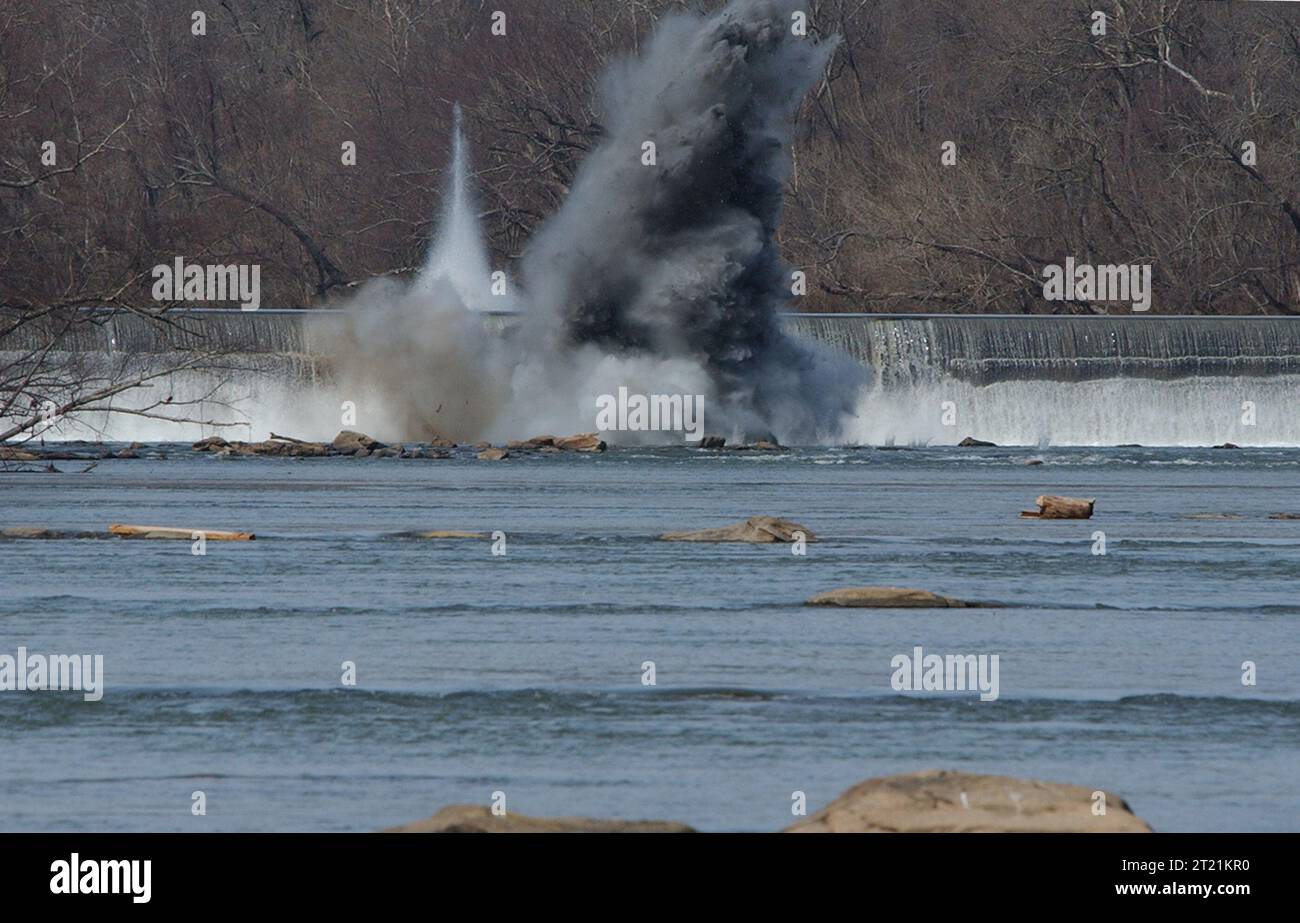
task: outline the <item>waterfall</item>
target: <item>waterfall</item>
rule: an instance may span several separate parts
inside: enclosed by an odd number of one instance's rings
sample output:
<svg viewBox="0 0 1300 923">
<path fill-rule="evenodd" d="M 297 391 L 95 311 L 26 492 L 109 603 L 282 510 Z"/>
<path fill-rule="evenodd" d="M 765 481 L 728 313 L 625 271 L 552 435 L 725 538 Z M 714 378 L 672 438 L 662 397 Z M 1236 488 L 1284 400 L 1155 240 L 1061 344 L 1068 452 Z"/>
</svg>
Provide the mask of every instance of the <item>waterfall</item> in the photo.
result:
<svg viewBox="0 0 1300 923">
<path fill-rule="evenodd" d="M 848 353 L 871 369 L 873 384 L 862 397 L 845 439 L 866 444 L 952 444 L 968 435 L 1005 445 L 1211 445 L 1230 442 L 1245 446 L 1300 446 L 1300 318 L 1218 317 L 1146 317 L 791 315 L 785 320 L 791 332 Z M 263 309 L 255 312 L 199 310 L 175 313 L 173 326 L 159 326 L 130 313 L 104 314 L 102 323 L 79 325 L 64 349 L 83 356 L 151 358 L 159 364 L 190 348 L 230 350 L 229 364 L 239 368 L 236 403 L 256 420 L 253 429 L 323 437 L 334 433 L 308 433 L 304 415 L 330 365 L 322 346 L 343 319 L 340 311 Z M 119 422 L 132 430 L 119 438 L 184 439 L 196 434 L 158 426 L 145 430 L 129 418 Z M 41 332 L 32 326 L 10 336 L 0 348 L 15 352 L 38 347 Z M 211 376 L 167 383 L 179 395 L 200 393 L 216 384 Z M 513 326 L 516 318 L 485 314 L 481 321 L 496 333 Z M 322 397 L 321 426 L 327 430 L 338 413 Z"/>
</svg>

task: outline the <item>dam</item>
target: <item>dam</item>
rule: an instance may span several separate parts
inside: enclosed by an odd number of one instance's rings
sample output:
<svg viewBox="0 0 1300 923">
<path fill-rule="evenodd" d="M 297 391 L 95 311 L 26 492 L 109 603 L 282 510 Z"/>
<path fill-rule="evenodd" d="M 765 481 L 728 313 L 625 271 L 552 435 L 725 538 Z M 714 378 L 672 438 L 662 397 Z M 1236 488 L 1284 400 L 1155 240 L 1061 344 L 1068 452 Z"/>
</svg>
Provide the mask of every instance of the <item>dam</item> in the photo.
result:
<svg viewBox="0 0 1300 923">
<path fill-rule="evenodd" d="M 792 334 L 854 358 L 870 369 L 871 383 L 847 432 L 854 443 L 907 445 L 952 444 L 968 435 L 1006 445 L 1211 445 L 1300 446 L 1300 318 L 1119 315 L 893 315 L 865 314 L 789 314 L 782 319 Z M 67 353 L 160 362 L 190 350 L 226 353 L 236 373 L 224 401 L 248 408 L 251 429 L 275 404 L 295 402 L 290 393 L 328 381 L 328 343 L 346 318 L 343 311 L 319 309 L 265 309 L 256 311 L 193 310 L 170 313 L 166 326 L 129 312 L 98 312 L 91 323 L 77 324 L 59 345 Z M 28 326 L 0 341 L 0 353 L 13 354 L 41 347 L 45 332 Z M 483 312 L 483 323 L 506 336 L 519 320 L 515 314 Z M 183 393 L 197 393 L 212 381 L 172 382 Z"/>
</svg>

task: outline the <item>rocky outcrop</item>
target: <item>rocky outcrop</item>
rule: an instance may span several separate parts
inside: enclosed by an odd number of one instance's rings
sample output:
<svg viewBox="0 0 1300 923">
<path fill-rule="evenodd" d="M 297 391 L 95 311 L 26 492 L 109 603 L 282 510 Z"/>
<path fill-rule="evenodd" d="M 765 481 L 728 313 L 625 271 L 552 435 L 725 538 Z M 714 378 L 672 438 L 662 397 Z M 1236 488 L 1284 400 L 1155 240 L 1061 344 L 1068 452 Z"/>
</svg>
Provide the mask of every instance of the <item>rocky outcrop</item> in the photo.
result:
<svg viewBox="0 0 1300 923">
<path fill-rule="evenodd" d="M 1096 500 L 1095 498 L 1085 499 L 1048 495 L 1036 497 L 1035 502 L 1039 509 L 1035 511 L 1021 511 L 1020 518 L 1051 519 L 1088 519 L 1092 517 Z"/>
<path fill-rule="evenodd" d="M 665 821 L 633 821 L 571 817 L 542 818 L 510 813 L 500 816 L 494 815 L 486 805 L 453 805 L 444 808 L 428 819 L 389 829 L 383 832 L 400 833 L 691 833 L 696 831 L 684 824 Z"/>
<path fill-rule="evenodd" d="M 795 522 L 771 516 L 754 516 L 742 523 L 726 527 L 686 532 L 670 532 L 660 536 L 661 541 L 742 543 L 761 543 L 794 542 L 800 537 L 794 534 L 798 531 L 808 543 L 819 540 L 811 530 Z"/>
<path fill-rule="evenodd" d="M 0 446 L 0 461 L 37 461 L 42 459 L 41 455 L 24 449 L 5 446 Z"/>
<path fill-rule="evenodd" d="M 854 786 L 817 813 L 785 829 L 789 833 L 865 833 L 869 832 L 938 833 L 988 832 L 1149 833 L 1152 828 L 1136 816 L 1120 796 L 1081 786 L 1000 776 L 934 770 L 871 779 Z"/>
<path fill-rule="evenodd" d="M 331 443 L 331 447 L 341 454 L 353 454 L 363 449 L 370 453 L 379 448 L 384 448 L 383 444 L 365 434 L 346 430 L 340 432 Z"/>
<path fill-rule="evenodd" d="M 603 452 L 607 449 L 606 443 L 593 433 L 586 433 L 567 437 L 555 438 L 552 444 L 562 450 L 588 453 Z"/>
<path fill-rule="evenodd" d="M 817 594 L 807 600 L 805 605 L 853 608 L 964 608 L 975 607 L 979 604 L 942 596 L 924 590 L 883 586 L 865 586 L 838 589 Z"/>
</svg>

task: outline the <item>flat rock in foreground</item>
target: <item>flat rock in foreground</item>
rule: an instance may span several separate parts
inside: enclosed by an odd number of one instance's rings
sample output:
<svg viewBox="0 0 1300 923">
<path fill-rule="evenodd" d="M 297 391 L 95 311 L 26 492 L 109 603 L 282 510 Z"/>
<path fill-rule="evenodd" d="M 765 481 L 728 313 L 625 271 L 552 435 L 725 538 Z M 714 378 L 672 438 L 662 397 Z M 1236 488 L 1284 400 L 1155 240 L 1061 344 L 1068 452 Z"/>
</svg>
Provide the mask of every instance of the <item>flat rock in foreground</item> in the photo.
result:
<svg viewBox="0 0 1300 923">
<path fill-rule="evenodd" d="M 961 608 L 976 607 L 980 604 L 942 596 L 924 590 L 882 586 L 842 588 L 817 594 L 807 600 L 805 605 L 856 608 Z"/>
<path fill-rule="evenodd" d="M 1114 793 L 1104 792 L 1104 816 L 1094 813 L 1103 803 L 1092 788 L 1001 776 L 930 770 L 867 780 L 850 789 L 820 811 L 784 830 L 791 833 L 958 833 L 989 832 L 1150 833 L 1152 829 L 1132 812 L 1126 802 Z"/>
<path fill-rule="evenodd" d="M 442 809 L 430 818 L 386 830 L 391 833 L 690 833 L 695 832 L 689 825 L 667 821 L 633 821 L 571 817 L 542 818 L 510 813 L 503 816 L 493 815 L 489 807 L 481 805 L 452 805 Z"/>
<path fill-rule="evenodd" d="M 814 542 L 818 540 L 811 530 L 795 522 L 771 516 L 755 516 L 739 524 L 719 528 L 685 532 L 672 532 L 661 535 L 659 540 L 666 541 L 701 542 L 790 543 L 797 540 L 796 532 L 802 533 L 805 541 Z"/>
</svg>

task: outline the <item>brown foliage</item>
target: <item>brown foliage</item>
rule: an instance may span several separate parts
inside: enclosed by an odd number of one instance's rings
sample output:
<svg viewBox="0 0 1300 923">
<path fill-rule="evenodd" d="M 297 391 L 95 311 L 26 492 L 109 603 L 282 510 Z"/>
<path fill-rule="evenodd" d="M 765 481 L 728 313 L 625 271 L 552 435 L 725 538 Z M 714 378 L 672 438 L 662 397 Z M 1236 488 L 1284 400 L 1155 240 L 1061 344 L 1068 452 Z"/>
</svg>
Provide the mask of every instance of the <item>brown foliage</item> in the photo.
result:
<svg viewBox="0 0 1300 923">
<path fill-rule="evenodd" d="M 465 107 L 493 260 L 504 265 L 515 259 L 531 233 L 563 200 L 575 170 L 600 131 L 595 87 L 606 62 L 636 49 L 657 17 L 688 4 L 658 0 L 232 0 L 203 4 L 159 0 L 10 0 L 0 12 L 0 304 L 152 306 L 149 269 L 170 260 L 261 263 L 265 306 L 317 304 L 376 274 L 411 272 L 427 245 L 448 152 L 453 101 Z M 1041 300 L 1041 268 L 1070 256 L 1087 263 L 1153 263 L 1157 313 L 1300 313 L 1300 10 L 1285 4 L 1233 4 L 1178 0 L 808 0 L 814 31 L 844 39 L 829 75 L 804 108 L 780 242 L 788 261 L 810 273 L 804 309 L 1028 312 L 1090 308 Z M 1106 37 L 1091 35 L 1091 12 L 1099 6 L 1111 13 Z M 194 8 L 207 12 L 207 35 L 190 34 Z M 491 35 L 491 14 L 507 12 L 507 36 Z M 39 162 L 44 140 L 58 145 L 56 166 Z M 358 166 L 342 165 L 341 144 L 357 144 Z M 939 163 L 944 141 L 957 144 L 956 166 Z M 1240 161 L 1247 140 L 1259 150 L 1257 166 Z"/>
</svg>

